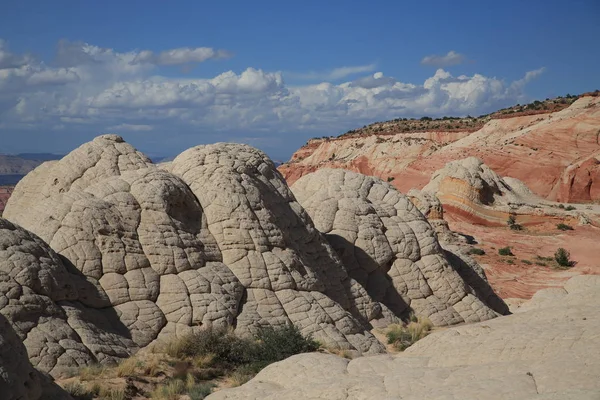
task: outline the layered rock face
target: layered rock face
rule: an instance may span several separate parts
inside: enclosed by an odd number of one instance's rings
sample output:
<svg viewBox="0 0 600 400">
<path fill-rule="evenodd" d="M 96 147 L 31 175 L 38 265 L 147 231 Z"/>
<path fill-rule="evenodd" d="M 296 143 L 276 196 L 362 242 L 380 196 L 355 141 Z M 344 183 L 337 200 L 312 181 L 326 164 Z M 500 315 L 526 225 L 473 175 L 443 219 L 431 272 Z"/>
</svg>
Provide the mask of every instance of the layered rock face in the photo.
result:
<svg viewBox="0 0 600 400">
<path fill-rule="evenodd" d="M 429 223 L 409 199 L 381 180 L 349 171 L 334 169 L 323 169 L 300 178 L 292 187 L 295 196 L 312 218 L 316 226 L 327 238 L 339 255 L 352 277 L 365 287 L 374 300 L 382 303 L 392 315 L 401 315 L 411 308 L 417 315 L 427 317 L 436 325 L 447 325 L 462 322 L 471 322 L 493 318 L 496 314 L 476 296 L 476 291 L 470 287 L 449 263 Z"/>
<path fill-rule="evenodd" d="M 443 210 L 453 219 L 488 226 L 506 226 L 509 217 L 514 218 L 514 222 L 525 225 L 535 225 L 547 222 L 575 224 L 597 223 L 600 214 L 594 206 L 576 207 L 566 210 L 533 194 L 525 184 L 517 179 L 508 177 L 502 178 L 481 160 L 474 157 L 464 159 L 450 162 L 441 169 L 433 173 L 431 180 L 421 191 L 413 189 L 409 194 L 422 211 L 428 213 L 430 221 L 435 225 L 435 221 L 443 217 L 444 213 L 438 209 L 443 205 Z"/>
<path fill-rule="evenodd" d="M 298 150 L 289 163 L 278 167 L 290 184 L 302 176 L 321 168 L 327 167 L 347 169 L 384 178 L 395 178 L 392 184 L 404 193 L 413 188 L 419 189 L 426 185 L 435 171 L 443 167 L 448 162 L 472 156 L 479 158 L 500 175 L 513 177 L 522 181 L 537 195 L 547 199 L 565 202 L 587 202 L 600 199 L 600 98 L 585 96 L 576 101 L 568 108 L 558 112 L 492 120 L 477 132 L 416 132 L 329 139 L 311 141 L 303 148 Z"/>
<path fill-rule="evenodd" d="M 513 207 L 524 205 L 524 199 L 510 186 L 481 160 L 474 157 L 449 162 L 441 169 L 433 173 L 431 180 L 421 191 L 421 197 L 426 196 L 420 203 L 431 208 L 427 200 L 436 199 L 441 203 L 446 211 L 455 215 L 464 217 L 476 222 L 487 224 L 506 225 L 507 218 Z M 521 185 L 526 191 L 527 188 Z M 530 197 L 534 196 L 529 192 Z"/>
<path fill-rule="evenodd" d="M 371 398 L 384 399 L 398 398 L 411 399 L 597 399 L 600 392 L 600 337 L 597 333 L 600 328 L 600 280 L 598 276 L 578 276 L 570 279 L 563 289 L 548 289 L 541 291 L 515 314 L 478 324 L 456 327 L 434 333 L 416 343 L 403 353 L 396 355 L 380 355 L 355 359 L 351 361 L 336 356 L 316 353 L 298 355 L 265 368 L 254 379 L 238 388 L 223 390 L 207 397 L 213 399 L 332 399 L 346 400 Z"/>
</svg>

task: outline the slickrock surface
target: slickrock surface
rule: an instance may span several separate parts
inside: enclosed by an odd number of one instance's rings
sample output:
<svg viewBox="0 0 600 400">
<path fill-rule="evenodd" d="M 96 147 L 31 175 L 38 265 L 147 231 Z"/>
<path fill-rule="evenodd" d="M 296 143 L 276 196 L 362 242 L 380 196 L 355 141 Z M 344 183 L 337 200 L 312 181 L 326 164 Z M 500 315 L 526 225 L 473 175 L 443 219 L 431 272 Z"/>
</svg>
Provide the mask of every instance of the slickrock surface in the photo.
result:
<svg viewBox="0 0 600 400">
<path fill-rule="evenodd" d="M 331 355 L 316 353 L 298 355 L 267 367 L 248 383 L 237 388 L 224 390 L 211 395 L 207 399 L 326 399 L 330 400 L 371 399 L 534 399 L 598 399 L 600 395 L 600 342 L 600 276 L 579 276 L 570 279 L 562 289 L 548 289 L 540 291 L 514 314 L 489 321 L 438 331 L 419 341 L 403 353 L 395 355 L 379 355 L 349 360 Z"/>
<path fill-rule="evenodd" d="M 598 239 L 600 235 L 600 229 L 591 225 L 573 225 L 573 231 L 558 231 L 555 224 L 544 224 L 526 228 L 524 231 L 514 231 L 504 227 L 492 227 L 456 220 L 450 220 L 449 225 L 453 231 L 468 233 L 476 243 L 472 246 L 485 250 L 485 255 L 472 255 L 484 269 L 487 279 L 497 295 L 504 299 L 514 298 L 529 299 L 539 290 L 551 287 L 562 287 L 568 279 L 576 275 L 587 274 L 600 274 L 600 269 Z M 572 260 L 576 261 L 575 266 L 567 269 L 552 268 L 552 263 L 537 257 L 553 257 L 557 248 L 565 248 L 570 252 Z M 499 256 L 498 249 L 509 246 L 515 257 Z"/>
<path fill-rule="evenodd" d="M 421 132 L 378 134 L 369 136 L 311 140 L 307 145 L 296 152 L 290 162 L 278 167 L 290 185 L 305 174 L 326 167 L 348 169 L 385 179 L 394 178 L 392 184 L 404 193 L 414 188 L 420 189 L 428 183 L 434 171 L 443 167 L 448 162 L 472 156 L 482 159 L 488 166 L 501 176 L 509 176 L 521 180 L 537 195 L 547 199 L 565 202 L 583 202 L 600 199 L 600 97 L 583 96 L 566 109 L 557 112 L 491 120 L 477 132 Z"/>
<path fill-rule="evenodd" d="M 324 233 L 339 255 L 352 277 L 365 287 L 373 299 L 380 302 L 395 315 L 402 315 L 411 307 L 417 315 L 427 317 L 436 325 L 447 325 L 462 322 L 472 322 L 493 318 L 496 314 L 478 297 L 475 289 L 466 284 L 458 272 L 451 266 L 432 229 L 426 219 L 407 197 L 398 192 L 395 188 L 379 179 L 340 169 L 323 169 L 299 179 L 292 187 L 295 196 L 311 217 L 320 231 Z M 498 298 L 498 312 L 508 311 Z M 485 286 L 485 275 L 480 271 L 483 276 L 481 280 Z M 472 270 L 468 265 L 464 270 Z"/>
</svg>

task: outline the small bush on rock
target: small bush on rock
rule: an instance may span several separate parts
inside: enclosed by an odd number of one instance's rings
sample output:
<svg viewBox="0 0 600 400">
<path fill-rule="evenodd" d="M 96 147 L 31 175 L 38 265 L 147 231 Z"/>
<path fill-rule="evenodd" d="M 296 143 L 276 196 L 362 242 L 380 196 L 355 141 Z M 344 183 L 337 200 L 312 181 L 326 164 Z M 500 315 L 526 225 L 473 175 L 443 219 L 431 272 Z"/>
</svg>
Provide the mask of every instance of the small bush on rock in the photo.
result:
<svg viewBox="0 0 600 400">
<path fill-rule="evenodd" d="M 570 254 L 566 249 L 562 248 L 558 248 L 554 255 L 554 258 L 558 265 L 564 267 L 571 267 L 575 265 L 574 261 L 570 260 Z"/>
<path fill-rule="evenodd" d="M 573 230 L 573 227 L 572 227 L 568 225 L 563 223 L 560 223 L 556 225 L 557 229 L 562 231 Z"/>
<path fill-rule="evenodd" d="M 519 231 L 523 229 L 522 225 L 516 223 L 516 218 L 515 214 L 510 214 L 507 221 L 507 224 L 511 230 L 515 230 Z"/>
<path fill-rule="evenodd" d="M 319 348 L 319 344 L 310 338 L 304 337 L 295 325 L 286 325 L 281 327 L 264 327 L 259 330 L 254 339 L 246 338 L 241 338 L 229 331 L 216 329 L 205 330 L 183 337 L 172 343 L 167 348 L 167 352 L 170 356 L 178 358 L 188 357 L 205 363 L 210 360 L 209 364 L 217 368 L 228 369 L 234 369 L 240 366 L 245 366 L 257 372 L 267 365 L 284 359 L 295 354 L 315 351 Z"/>
<path fill-rule="evenodd" d="M 514 255 L 511 250 L 511 248 L 507 246 L 507 247 L 500 248 L 498 251 L 499 255 L 506 256 L 514 256 Z"/>
<path fill-rule="evenodd" d="M 471 254 L 480 255 L 485 255 L 485 251 L 483 249 L 477 248 L 471 248 L 470 250 L 469 248 L 468 254 L 473 255 Z"/>
</svg>

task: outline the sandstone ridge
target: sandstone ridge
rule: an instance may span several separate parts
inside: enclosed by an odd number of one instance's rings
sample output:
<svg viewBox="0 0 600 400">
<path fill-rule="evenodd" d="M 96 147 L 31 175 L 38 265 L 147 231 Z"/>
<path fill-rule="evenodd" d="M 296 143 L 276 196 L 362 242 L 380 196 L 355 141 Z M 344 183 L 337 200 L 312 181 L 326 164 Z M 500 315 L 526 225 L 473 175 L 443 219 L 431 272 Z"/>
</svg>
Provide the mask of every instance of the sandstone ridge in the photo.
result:
<svg viewBox="0 0 600 400">
<path fill-rule="evenodd" d="M 583 96 L 563 110 L 541 114 L 515 116 L 511 113 L 500 119 L 494 118 L 473 129 L 450 131 L 432 128 L 428 131 L 427 124 L 408 132 L 396 132 L 392 126 L 387 130 L 371 132 L 367 135 L 345 135 L 340 137 L 312 140 L 294 154 L 289 162 L 278 167 L 290 185 L 303 175 L 325 167 L 347 169 L 391 180 L 394 186 L 405 193 L 414 188 L 421 189 L 428 183 L 433 173 L 449 162 L 473 156 L 478 158 L 501 176 L 509 176 L 521 180 L 537 195 L 548 200 L 564 202 L 588 202 L 600 199 L 600 97 Z"/>
<path fill-rule="evenodd" d="M 160 168 L 117 135 L 102 135 L 59 160 L 42 164 L 17 185 L 0 222 L 0 313 L 7 319 L 25 346 L 33 367 L 58 377 L 68 368 L 99 363 L 112 363 L 159 339 L 185 334 L 199 328 L 232 326 L 240 335 L 249 335 L 261 326 L 293 323 L 326 345 L 367 354 L 384 352 L 384 347 L 369 331 L 372 321 L 402 317 L 409 309 L 390 309 L 368 293 L 389 291 L 389 281 L 379 290 L 377 280 L 364 282 L 354 278 L 355 266 L 337 254 L 296 199 L 269 158 L 250 146 L 224 143 L 191 148 Z M 377 211 L 369 216 L 379 218 L 388 232 L 385 257 L 371 252 L 367 244 L 361 248 L 374 259 L 375 269 L 382 270 L 386 257 L 397 259 L 396 278 L 391 283 L 411 306 L 440 325 L 466 321 L 482 321 L 498 315 L 448 263 L 425 219 L 407 199 L 390 186 L 355 174 L 355 181 L 371 182 L 373 194 L 387 197 L 370 201 Z M 359 198 L 350 210 L 361 215 L 367 199 Z M 350 178 L 342 193 L 349 193 L 354 184 Z M 373 229 L 360 227 L 356 233 L 362 236 Z M 410 271 L 406 284 L 398 274 Z"/>
</svg>

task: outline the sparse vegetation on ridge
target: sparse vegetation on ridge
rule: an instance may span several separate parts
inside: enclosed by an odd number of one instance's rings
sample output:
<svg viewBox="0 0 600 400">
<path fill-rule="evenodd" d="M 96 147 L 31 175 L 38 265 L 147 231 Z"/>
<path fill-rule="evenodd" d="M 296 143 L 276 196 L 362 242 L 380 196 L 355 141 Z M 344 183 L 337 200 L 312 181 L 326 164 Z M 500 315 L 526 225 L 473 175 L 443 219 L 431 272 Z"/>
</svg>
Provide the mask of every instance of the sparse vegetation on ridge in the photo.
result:
<svg viewBox="0 0 600 400">
<path fill-rule="evenodd" d="M 501 248 L 498 250 L 498 254 L 502 256 L 514 256 L 514 254 L 512 252 L 510 247 L 508 246 L 506 247 Z"/>
<path fill-rule="evenodd" d="M 140 396 L 161 400 L 175 400 L 185 394 L 193 400 L 204 399 L 216 385 L 214 380 L 219 379 L 221 386 L 228 387 L 238 386 L 248 381 L 265 366 L 295 354 L 314 351 L 320 347 L 319 343 L 309 338 L 304 337 L 296 326 L 288 325 L 280 327 L 265 327 L 258 330 L 254 338 L 242 338 L 227 330 L 209 329 L 181 337 L 155 347 L 144 354 L 137 354 L 113 367 L 94 365 L 83 368 L 61 385 L 77 400 L 105 399 L 116 400 L 130 400 L 135 392 L 144 391 Z M 149 382 L 141 389 L 130 383 L 131 379 Z"/>
<path fill-rule="evenodd" d="M 355 129 L 350 130 L 338 137 L 366 136 L 375 134 L 380 135 L 402 133 L 430 131 L 475 131 L 481 128 L 484 124 L 493 119 L 499 119 L 527 115 L 541 114 L 559 111 L 568 107 L 581 96 L 568 94 L 553 99 L 537 100 L 527 104 L 519 104 L 477 117 L 473 117 L 469 115 L 465 117 L 456 117 L 446 116 L 435 118 L 424 116 L 420 118 L 398 118 L 387 121 L 377 122 Z M 310 139 L 331 140 L 336 137 L 323 137 Z"/>
</svg>

